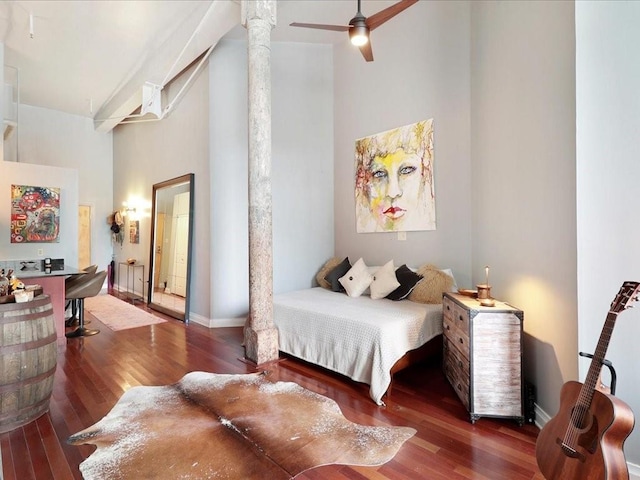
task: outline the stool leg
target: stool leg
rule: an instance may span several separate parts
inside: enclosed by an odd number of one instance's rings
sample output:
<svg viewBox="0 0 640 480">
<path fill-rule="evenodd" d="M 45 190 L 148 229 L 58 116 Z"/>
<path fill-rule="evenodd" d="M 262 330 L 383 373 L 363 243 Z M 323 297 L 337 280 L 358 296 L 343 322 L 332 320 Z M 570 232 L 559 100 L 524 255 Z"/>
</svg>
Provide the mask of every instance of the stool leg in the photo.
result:
<svg viewBox="0 0 640 480">
<path fill-rule="evenodd" d="M 65 319 L 65 327 L 72 327 L 77 325 L 78 323 L 77 312 L 77 301 L 76 299 L 72 299 L 68 301 L 67 308 L 68 308 L 70 303 L 71 309 L 71 317 Z"/>
<path fill-rule="evenodd" d="M 85 328 L 84 315 L 84 298 L 79 298 L 81 299 L 77 299 L 78 305 L 77 305 L 79 320 L 79 324 L 78 328 L 72 331 L 65 334 L 67 338 L 73 338 L 78 337 L 91 336 L 100 332 L 96 329 L 89 329 Z"/>
<path fill-rule="evenodd" d="M 71 305 L 72 316 L 65 320 L 65 327 L 69 328 L 71 327 L 75 327 L 79 325 L 78 312 L 78 305 L 79 299 L 70 299 L 67 305 L 67 309 Z M 89 321 L 85 321 L 86 324 L 92 323 Z"/>
</svg>

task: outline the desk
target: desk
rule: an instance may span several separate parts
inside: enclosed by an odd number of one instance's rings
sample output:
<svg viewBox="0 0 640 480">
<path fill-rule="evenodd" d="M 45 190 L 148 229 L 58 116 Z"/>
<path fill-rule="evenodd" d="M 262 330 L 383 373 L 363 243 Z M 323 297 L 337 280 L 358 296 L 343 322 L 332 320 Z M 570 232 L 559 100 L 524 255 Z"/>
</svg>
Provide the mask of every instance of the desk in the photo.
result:
<svg viewBox="0 0 640 480">
<path fill-rule="evenodd" d="M 17 270 L 13 274 L 26 285 L 30 285 L 37 284 L 42 286 L 45 294 L 49 294 L 54 313 L 57 338 L 66 340 L 65 335 L 65 281 L 66 277 L 83 273 L 82 271 L 72 267 L 65 267 L 64 270 L 57 270 L 47 274 L 38 270 Z"/>
</svg>

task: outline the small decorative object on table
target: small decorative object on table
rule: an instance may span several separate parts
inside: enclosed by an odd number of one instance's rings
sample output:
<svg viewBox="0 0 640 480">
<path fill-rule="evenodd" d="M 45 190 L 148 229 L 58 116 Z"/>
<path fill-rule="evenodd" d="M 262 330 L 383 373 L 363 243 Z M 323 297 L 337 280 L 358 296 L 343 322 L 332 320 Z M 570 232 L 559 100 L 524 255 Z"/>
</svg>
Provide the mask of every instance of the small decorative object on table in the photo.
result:
<svg viewBox="0 0 640 480">
<path fill-rule="evenodd" d="M 8 270 L 6 276 L 3 268 L 0 272 L 0 304 L 11 303 L 22 303 L 30 301 L 34 299 L 34 297 L 43 293 L 42 287 L 39 285 L 33 285 L 25 286 L 23 282 L 16 278 L 12 269 Z"/>
<path fill-rule="evenodd" d="M 0 269 L 0 297 L 5 296 L 9 294 L 10 285 L 9 283 L 9 279 L 5 274 L 5 272 L 3 268 L 1 271 Z"/>
<path fill-rule="evenodd" d="M 473 298 L 477 298 L 478 292 L 477 290 L 465 289 L 458 289 L 458 293 L 462 295 L 467 296 Z"/>
<path fill-rule="evenodd" d="M 485 273 L 486 277 L 485 284 L 481 284 L 477 285 L 478 292 L 477 293 L 477 297 L 480 301 L 491 298 L 491 287 L 489 283 L 489 266 L 485 266 Z M 484 306 L 489 306 L 488 304 Z"/>
</svg>

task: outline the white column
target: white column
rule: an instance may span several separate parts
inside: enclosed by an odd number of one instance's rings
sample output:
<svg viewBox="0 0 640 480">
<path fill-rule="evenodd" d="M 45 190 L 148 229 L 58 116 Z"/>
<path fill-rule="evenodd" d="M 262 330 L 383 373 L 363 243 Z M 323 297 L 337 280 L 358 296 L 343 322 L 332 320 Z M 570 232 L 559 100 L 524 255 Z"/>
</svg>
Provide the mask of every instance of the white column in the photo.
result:
<svg viewBox="0 0 640 480">
<path fill-rule="evenodd" d="M 249 177 L 249 313 L 244 329 L 245 355 L 247 359 L 259 365 L 278 359 L 278 334 L 273 322 L 273 280 L 271 164 L 271 86 L 270 63 L 270 33 L 276 22 L 276 0 L 242 0 L 242 22 L 247 30 L 248 42 L 248 127 Z"/>
</svg>

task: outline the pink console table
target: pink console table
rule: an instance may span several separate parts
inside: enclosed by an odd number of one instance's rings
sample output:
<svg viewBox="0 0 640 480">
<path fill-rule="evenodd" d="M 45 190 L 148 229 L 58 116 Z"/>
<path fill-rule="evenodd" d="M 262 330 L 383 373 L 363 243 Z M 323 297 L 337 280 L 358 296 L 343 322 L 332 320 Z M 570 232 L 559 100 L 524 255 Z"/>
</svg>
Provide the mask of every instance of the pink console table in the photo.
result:
<svg viewBox="0 0 640 480">
<path fill-rule="evenodd" d="M 58 340 L 65 339 L 66 345 L 65 330 L 65 280 L 68 276 L 82 273 L 81 271 L 71 267 L 65 267 L 65 270 L 53 271 L 49 274 L 39 271 L 21 271 L 19 270 L 14 273 L 25 285 L 30 285 L 37 284 L 42 286 L 44 293 L 50 296 L 50 300 L 53 308 L 57 336 Z"/>
</svg>

